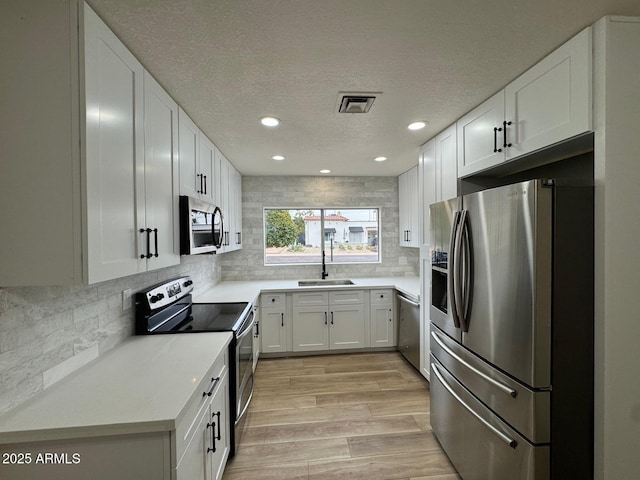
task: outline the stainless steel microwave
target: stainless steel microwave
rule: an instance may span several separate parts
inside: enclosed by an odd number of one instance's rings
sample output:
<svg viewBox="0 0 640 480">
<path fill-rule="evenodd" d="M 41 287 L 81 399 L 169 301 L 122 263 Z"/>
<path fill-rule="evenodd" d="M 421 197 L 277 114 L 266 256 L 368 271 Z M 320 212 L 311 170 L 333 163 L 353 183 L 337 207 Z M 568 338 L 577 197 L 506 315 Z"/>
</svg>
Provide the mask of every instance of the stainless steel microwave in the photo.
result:
<svg viewBox="0 0 640 480">
<path fill-rule="evenodd" d="M 181 255 L 189 255 L 207 253 L 214 253 L 222 246 L 223 232 L 223 219 L 221 209 L 214 205 L 189 196 L 180 196 L 179 201 L 180 223 L 180 251 Z"/>
</svg>

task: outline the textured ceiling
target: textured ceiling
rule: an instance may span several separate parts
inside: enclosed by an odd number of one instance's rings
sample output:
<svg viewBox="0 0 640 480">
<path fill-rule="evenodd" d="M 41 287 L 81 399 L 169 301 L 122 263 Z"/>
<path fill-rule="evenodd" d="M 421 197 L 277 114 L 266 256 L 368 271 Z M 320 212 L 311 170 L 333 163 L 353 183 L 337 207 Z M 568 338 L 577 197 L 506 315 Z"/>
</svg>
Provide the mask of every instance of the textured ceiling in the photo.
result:
<svg viewBox="0 0 640 480">
<path fill-rule="evenodd" d="M 94 9 L 238 169 L 244 175 L 317 175 L 321 168 L 332 169 L 331 175 L 397 175 L 417 164 L 418 147 L 574 35 L 605 15 L 640 15 L 639 0 L 302 0 L 87 0 Z M 335 105 L 341 92 L 381 91 L 369 114 L 337 114 Z M 268 130 L 257 122 L 264 115 L 279 116 L 282 125 Z M 414 133 L 405 126 L 415 120 L 427 120 L 428 128 Z M 376 164 L 372 159 L 382 154 L 389 160 Z M 279 163 L 270 158 L 277 153 L 287 158 Z"/>
</svg>

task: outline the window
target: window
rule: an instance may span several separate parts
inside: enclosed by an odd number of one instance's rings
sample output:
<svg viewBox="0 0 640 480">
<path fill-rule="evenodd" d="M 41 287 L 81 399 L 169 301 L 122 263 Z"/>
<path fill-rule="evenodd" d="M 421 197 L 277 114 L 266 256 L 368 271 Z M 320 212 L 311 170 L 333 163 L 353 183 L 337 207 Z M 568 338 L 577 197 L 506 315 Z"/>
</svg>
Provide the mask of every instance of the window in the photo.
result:
<svg viewBox="0 0 640 480">
<path fill-rule="evenodd" d="M 290 264 L 322 264 L 322 252 L 324 251 L 326 264 L 337 263 L 380 263 L 379 244 L 379 208 L 322 209 L 272 209 L 266 208 L 264 212 L 265 252 L 265 265 Z"/>
</svg>

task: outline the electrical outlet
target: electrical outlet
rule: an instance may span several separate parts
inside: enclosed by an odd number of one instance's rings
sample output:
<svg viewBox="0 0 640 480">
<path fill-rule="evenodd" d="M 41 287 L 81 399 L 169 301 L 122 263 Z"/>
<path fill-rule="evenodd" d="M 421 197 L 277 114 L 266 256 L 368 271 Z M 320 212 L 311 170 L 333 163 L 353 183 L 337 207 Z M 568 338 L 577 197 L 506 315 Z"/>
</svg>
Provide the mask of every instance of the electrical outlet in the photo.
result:
<svg viewBox="0 0 640 480">
<path fill-rule="evenodd" d="M 127 289 L 122 292 L 122 310 L 125 311 L 132 308 L 133 304 L 132 293 L 132 289 Z"/>
</svg>

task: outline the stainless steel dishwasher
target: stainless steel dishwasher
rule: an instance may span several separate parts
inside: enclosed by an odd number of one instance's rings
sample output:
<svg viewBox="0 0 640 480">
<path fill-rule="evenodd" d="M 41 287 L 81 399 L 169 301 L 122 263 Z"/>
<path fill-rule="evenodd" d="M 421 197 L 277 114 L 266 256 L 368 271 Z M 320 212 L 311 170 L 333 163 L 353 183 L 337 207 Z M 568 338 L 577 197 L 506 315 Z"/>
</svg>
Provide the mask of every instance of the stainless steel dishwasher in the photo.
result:
<svg viewBox="0 0 640 480">
<path fill-rule="evenodd" d="M 420 327 L 419 323 L 420 315 L 420 304 L 408 298 L 400 293 L 396 293 L 399 312 L 398 341 L 398 350 L 418 371 L 420 368 Z"/>
</svg>

